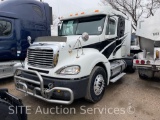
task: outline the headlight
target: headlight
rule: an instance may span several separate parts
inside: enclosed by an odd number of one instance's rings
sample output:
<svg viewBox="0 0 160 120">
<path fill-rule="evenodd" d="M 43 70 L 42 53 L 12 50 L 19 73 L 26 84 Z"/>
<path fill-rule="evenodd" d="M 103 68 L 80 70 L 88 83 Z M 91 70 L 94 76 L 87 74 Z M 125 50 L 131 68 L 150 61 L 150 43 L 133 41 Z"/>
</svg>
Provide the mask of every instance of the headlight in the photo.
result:
<svg viewBox="0 0 160 120">
<path fill-rule="evenodd" d="M 70 75 L 75 75 L 79 73 L 80 71 L 80 66 L 76 65 L 74 66 L 68 66 L 60 69 L 56 72 L 57 74 Z"/>
</svg>

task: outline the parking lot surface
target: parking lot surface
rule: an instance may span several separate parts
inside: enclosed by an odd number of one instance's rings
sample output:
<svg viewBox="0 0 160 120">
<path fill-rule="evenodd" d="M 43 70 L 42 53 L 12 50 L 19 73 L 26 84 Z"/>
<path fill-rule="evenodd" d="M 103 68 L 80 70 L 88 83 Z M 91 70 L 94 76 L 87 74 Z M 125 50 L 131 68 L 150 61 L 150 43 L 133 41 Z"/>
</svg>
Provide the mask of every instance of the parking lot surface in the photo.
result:
<svg viewBox="0 0 160 120">
<path fill-rule="evenodd" d="M 92 103 L 87 102 L 83 99 L 76 100 L 72 105 L 61 105 L 48 103 L 38 99 L 30 96 L 26 96 L 22 93 L 16 90 L 15 90 L 13 78 L 9 78 L 0 80 L 0 88 L 8 88 L 10 93 L 16 96 L 22 100 L 25 106 L 27 106 L 28 120 L 159 120 L 160 118 L 160 80 L 158 81 L 148 80 L 150 81 L 141 80 L 138 76 L 136 71 L 134 74 L 129 74 L 125 75 L 122 79 L 117 82 L 113 84 L 110 84 L 106 89 L 103 99 L 99 102 L 95 104 L 90 104 Z"/>
</svg>

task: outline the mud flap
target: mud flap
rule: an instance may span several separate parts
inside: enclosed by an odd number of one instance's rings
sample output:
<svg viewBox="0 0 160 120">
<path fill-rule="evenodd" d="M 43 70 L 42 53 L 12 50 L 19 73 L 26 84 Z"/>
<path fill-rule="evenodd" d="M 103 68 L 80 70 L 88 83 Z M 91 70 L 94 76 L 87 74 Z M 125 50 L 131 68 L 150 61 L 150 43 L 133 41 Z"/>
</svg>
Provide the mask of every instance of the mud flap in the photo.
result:
<svg viewBox="0 0 160 120">
<path fill-rule="evenodd" d="M 135 58 L 131 57 L 127 57 L 129 58 L 124 58 L 122 59 L 126 62 L 127 66 L 127 67 L 124 71 L 127 73 L 134 73 L 135 71 L 135 69 L 133 65 L 133 59 Z"/>
</svg>

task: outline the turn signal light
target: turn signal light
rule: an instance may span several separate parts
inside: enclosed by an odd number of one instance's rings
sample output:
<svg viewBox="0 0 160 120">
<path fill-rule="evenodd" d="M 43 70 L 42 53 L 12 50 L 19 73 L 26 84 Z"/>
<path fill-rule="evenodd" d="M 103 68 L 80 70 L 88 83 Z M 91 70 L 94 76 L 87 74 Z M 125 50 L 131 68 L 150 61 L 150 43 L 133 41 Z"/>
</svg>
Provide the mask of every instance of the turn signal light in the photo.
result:
<svg viewBox="0 0 160 120">
<path fill-rule="evenodd" d="M 159 58 L 160 57 L 159 54 L 160 53 L 157 49 L 156 52 L 156 58 Z"/>
<path fill-rule="evenodd" d="M 62 90 L 57 90 L 58 93 L 62 92 L 60 91 Z"/>
</svg>

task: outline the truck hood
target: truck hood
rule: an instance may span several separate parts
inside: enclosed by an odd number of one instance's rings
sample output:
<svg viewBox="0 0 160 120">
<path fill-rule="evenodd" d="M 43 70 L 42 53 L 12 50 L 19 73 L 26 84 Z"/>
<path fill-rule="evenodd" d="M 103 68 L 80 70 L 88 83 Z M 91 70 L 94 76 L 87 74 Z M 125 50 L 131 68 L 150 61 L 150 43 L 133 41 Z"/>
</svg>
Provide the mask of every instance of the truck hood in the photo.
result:
<svg viewBox="0 0 160 120">
<path fill-rule="evenodd" d="M 100 42 L 99 37 L 100 36 L 97 36 L 93 35 L 89 37 L 88 41 L 83 41 L 81 37 L 82 36 L 77 35 L 76 36 L 72 36 L 60 37 L 55 36 L 49 37 L 41 37 L 37 38 L 33 44 L 32 43 L 31 47 L 35 46 L 34 47 L 36 46 L 37 48 L 38 46 L 43 47 L 50 47 L 54 48 L 55 46 L 59 48 L 59 50 L 62 49 L 77 48 L 78 46 L 77 40 L 79 39 L 81 43 L 82 47 L 93 44 L 99 42 Z"/>
</svg>

